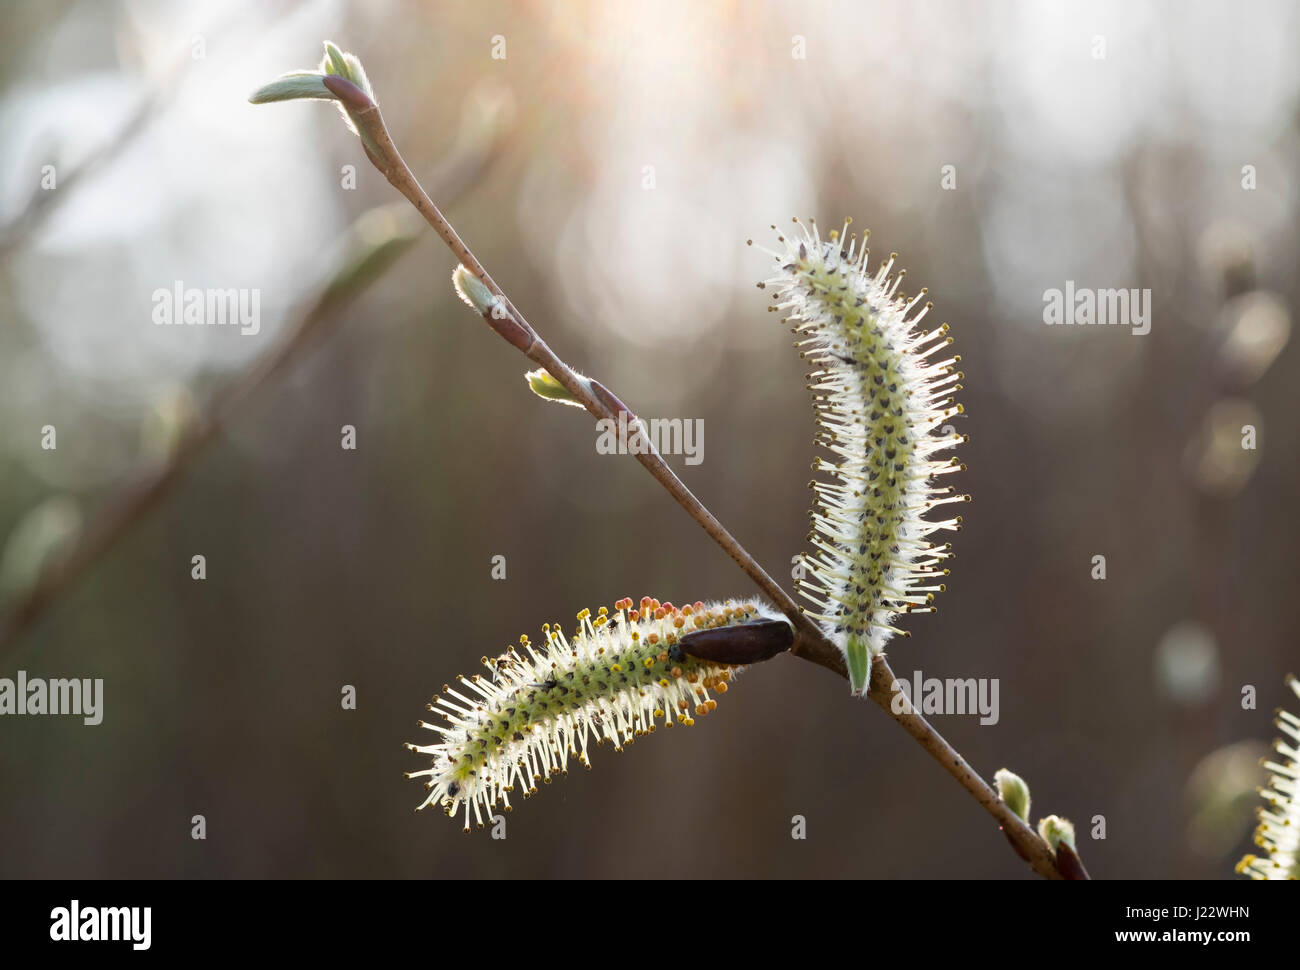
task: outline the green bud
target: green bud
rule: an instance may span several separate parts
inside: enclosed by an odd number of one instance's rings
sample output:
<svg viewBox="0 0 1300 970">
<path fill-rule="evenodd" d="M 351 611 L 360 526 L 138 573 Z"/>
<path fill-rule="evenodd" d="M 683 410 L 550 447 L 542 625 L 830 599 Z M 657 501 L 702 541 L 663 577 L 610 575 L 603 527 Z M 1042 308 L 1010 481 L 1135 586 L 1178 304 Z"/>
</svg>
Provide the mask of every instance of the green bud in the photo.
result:
<svg viewBox="0 0 1300 970">
<path fill-rule="evenodd" d="M 321 64 L 321 72 L 332 74 L 348 78 L 348 66 L 344 54 L 333 42 L 326 40 L 324 44 L 325 55 Z"/>
<path fill-rule="evenodd" d="M 544 369 L 538 369 L 526 373 L 525 377 L 531 390 L 540 397 L 555 402 L 581 407 L 582 403 L 573 396 L 570 391 L 566 388 Z"/>
<path fill-rule="evenodd" d="M 1003 768 L 998 770 L 995 774 L 995 780 L 1001 800 L 1017 815 L 1028 824 L 1031 800 L 1029 788 L 1022 778 L 1007 769 Z"/>
<path fill-rule="evenodd" d="M 344 119 L 352 131 L 360 136 L 372 156 L 381 154 L 380 148 L 374 141 L 366 128 L 359 123 L 353 112 L 374 108 L 376 101 L 369 80 L 359 60 L 354 55 L 342 51 L 331 42 L 325 41 L 325 54 L 318 70 L 290 72 L 254 92 L 249 99 L 254 104 L 303 99 L 332 100 L 337 103 Z M 336 77 L 348 83 L 340 88 L 338 81 L 326 81 Z"/>
<path fill-rule="evenodd" d="M 1059 843 L 1064 842 L 1077 853 L 1074 825 L 1068 820 L 1052 814 L 1041 819 L 1038 826 L 1039 835 L 1047 842 L 1055 854 Z"/>
<path fill-rule="evenodd" d="M 332 41 L 324 41 L 325 54 L 320 65 L 320 72 L 345 78 L 363 91 L 371 100 L 375 100 L 368 78 L 359 60 L 355 55 L 341 51 Z"/>
<path fill-rule="evenodd" d="M 500 305 L 500 300 L 485 284 L 462 265 L 458 265 L 453 274 L 453 283 L 458 294 L 465 303 L 480 313 L 486 315 L 491 314 L 496 306 Z"/>
</svg>

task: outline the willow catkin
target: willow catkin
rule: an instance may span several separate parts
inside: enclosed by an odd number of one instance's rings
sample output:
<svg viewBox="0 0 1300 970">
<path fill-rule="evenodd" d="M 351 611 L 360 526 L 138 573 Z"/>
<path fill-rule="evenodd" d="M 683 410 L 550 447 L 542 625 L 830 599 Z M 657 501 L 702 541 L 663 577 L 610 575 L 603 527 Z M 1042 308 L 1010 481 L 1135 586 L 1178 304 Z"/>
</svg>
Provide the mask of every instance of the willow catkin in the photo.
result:
<svg viewBox="0 0 1300 970">
<path fill-rule="evenodd" d="M 935 531 L 959 529 L 961 518 L 927 519 L 930 509 L 970 499 L 936 483 L 940 476 L 963 469 L 958 461 L 936 455 L 967 439 L 944 424 L 963 410 L 951 395 L 960 388 L 959 357 L 946 355 L 951 341 L 946 324 L 928 332 L 918 327 L 931 305 L 921 303 L 926 291 L 909 300 L 898 292 L 903 270 L 893 276 L 894 254 L 872 273 L 867 270 L 867 250 L 837 230 L 826 239 L 796 220 L 799 232 L 779 235 L 783 250 L 773 253 L 779 271 L 759 286 L 774 288 L 774 306 L 792 325 L 802 355 L 814 367 L 809 376 L 819 429 L 816 441 L 830 456 L 813 463 L 830 479 L 809 483 L 815 494 L 810 540 L 817 551 L 802 558 L 801 594 L 813 605 L 809 612 L 844 654 L 853 692 L 865 691 L 872 659 L 894 634 L 909 635 L 894 625 L 899 614 L 932 611 L 933 594 L 942 590 L 943 561 L 951 555 L 950 546 L 929 540 Z"/>
</svg>

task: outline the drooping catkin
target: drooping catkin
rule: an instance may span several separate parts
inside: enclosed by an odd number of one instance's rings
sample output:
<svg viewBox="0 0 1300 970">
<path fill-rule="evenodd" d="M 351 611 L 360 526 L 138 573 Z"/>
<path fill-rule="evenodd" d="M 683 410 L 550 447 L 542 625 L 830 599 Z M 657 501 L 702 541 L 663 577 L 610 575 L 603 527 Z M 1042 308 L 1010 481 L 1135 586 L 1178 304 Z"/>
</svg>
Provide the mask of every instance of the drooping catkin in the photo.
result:
<svg viewBox="0 0 1300 970">
<path fill-rule="evenodd" d="M 816 551 L 804 557 L 800 592 L 813 606 L 808 611 L 844 653 L 853 691 L 864 692 L 873 658 L 894 634 L 910 635 L 893 625 L 900 614 L 932 611 L 933 594 L 942 590 L 943 561 L 951 555 L 950 545 L 929 540 L 935 531 L 960 529 L 961 516 L 931 521 L 925 515 L 939 505 L 970 500 L 935 481 L 965 466 L 937 455 L 967 439 L 945 423 L 963 411 L 951 395 L 961 387 L 946 324 L 927 332 L 918 326 L 932 305 L 922 303 L 926 290 L 910 300 L 898 292 L 904 271 L 893 274 L 895 255 L 868 273 L 866 248 L 845 235 L 849 224 L 822 241 L 814 223 L 810 229 L 797 222 L 799 232 L 778 235 L 784 250 L 773 252 L 779 271 L 759 286 L 774 289 L 774 306 L 792 325 L 802 355 L 813 366 L 809 378 L 819 429 L 816 443 L 829 454 L 813 464 L 830 478 L 809 483 L 815 494 L 810 540 Z"/>
</svg>

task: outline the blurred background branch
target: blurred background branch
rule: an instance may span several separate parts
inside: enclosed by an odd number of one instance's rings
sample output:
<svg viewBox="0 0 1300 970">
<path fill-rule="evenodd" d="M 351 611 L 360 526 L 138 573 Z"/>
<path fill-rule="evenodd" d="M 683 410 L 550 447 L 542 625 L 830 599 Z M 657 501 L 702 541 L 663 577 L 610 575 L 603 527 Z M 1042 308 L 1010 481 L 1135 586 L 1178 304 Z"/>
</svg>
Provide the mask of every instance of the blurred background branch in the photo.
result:
<svg viewBox="0 0 1300 970">
<path fill-rule="evenodd" d="M 27 587 L 9 596 L 0 615 L 0 659 L 11 652 L 22 633 L 44 613 L 140 519 L 162 500 L 181 479 L 194 458 L 216 438 L 225 422 L 252 396 L 270 385 L 305 355 L 345 308 L 386 272 L 419 237 L 419 221 L 406 206 L 386 206 L 366 211 L 351 228 L 338 268 L 314 300 L 299 312 L 285 336 L 216 393 L 203 413 L 188 419 L 182 416 L 168 455 L 133 472 L 69 541 L 59 534 L 56 548 L 31 550 L 41 565 Z M 433 171 L 434 184 L 444 186 L 453 199 L 468 189 L 488 171 L 504 133 L 495 114 L 486 124 L 477 105 L 468 109 L 456 145 Z"/>
<path fill-rule="evenodd" d="M 152 123 L 173 103 L 178 91 L 195 62 L 194 50 L 188 47 L 184 52 L 173 56 L 171 62 L 137 99 L 136 105 L 114 131 L 73 165 L 57 165 L 57 191 L 34 187 L 22 205 L 0 227 L 0 258 L 7 258 L 13 250 L 28 243 L 41 224 L 72 196 L 79 185 L 121 156 L 137 139 L 143 130 Z M 248 11 L 237 5 L 224 10 L 209 26 L 201 28 L 195 36 L 205 42 L 220 43 L 237 36 Z M 277 0 L 265 7 L 276 18 L 289 15 L 301 0 Z"/>
</svg>

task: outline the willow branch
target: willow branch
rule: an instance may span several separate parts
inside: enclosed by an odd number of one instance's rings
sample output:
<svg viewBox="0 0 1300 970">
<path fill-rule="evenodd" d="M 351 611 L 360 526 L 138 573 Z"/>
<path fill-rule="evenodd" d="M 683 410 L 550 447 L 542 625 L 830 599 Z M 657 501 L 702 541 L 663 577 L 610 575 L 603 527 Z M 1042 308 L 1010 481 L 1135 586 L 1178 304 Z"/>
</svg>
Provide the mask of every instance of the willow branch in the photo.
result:
<svg viewBox="0 0 1300 970">
<path fill-rule="evenodd" d="M 1058 880 L 1062 878 L 1051 849 L 1042 838 L 1001 800 L 996 790 L 977 773 L 964 758 L 916 709 L 898 683 L 884 656 L 879 655 L 874 659 L 868 696 L 897 723 L 996 820 L 1019 855 L 1030 863 L 1035 872 L 1047 879 Z"/>
<path fill-rule="evenodd" d="M 390 137 L 378 106 L 358 87 L 342 77 L 326 76 L 323 83 L 344 105 L 360 132 L 363 146 L 372 163 L 430 224 L 462 266 L 489 289 L 499 302 L 482 315 L 494 331 L 534 363 L 544 368 L 596 419 L 617 419 L 622 411 L 630 427 L 637 419 L 632 410 L 598 381 L 578 374 L 549 347 L 492 277 L 415 178 Z M 1061 879 L 1049 846 L 1000 800 L 997 793 L 911 704 L 899 688 L 883 655 L 874 661 L 868 695 L 932 756 L 1001 826 L 1017 852 L 1044 878 Z M 794 625 L 797 636 L 790 653 L 847 677 L 841 653 L 795 603 L 791 596 L 768 574 L 673 472 L 650 442 L 647 450 L 634 456 Z"/>
</svg>

